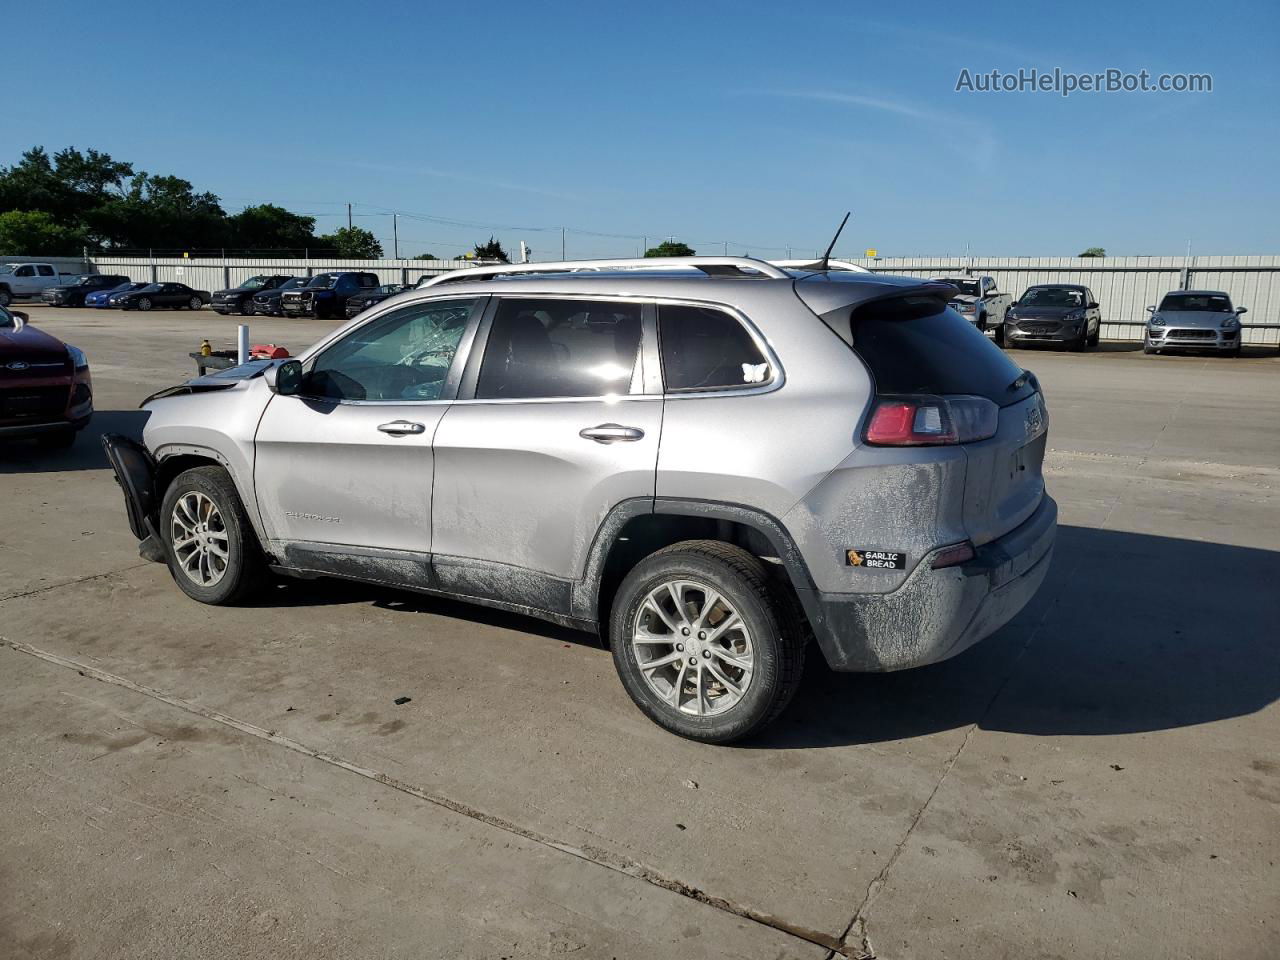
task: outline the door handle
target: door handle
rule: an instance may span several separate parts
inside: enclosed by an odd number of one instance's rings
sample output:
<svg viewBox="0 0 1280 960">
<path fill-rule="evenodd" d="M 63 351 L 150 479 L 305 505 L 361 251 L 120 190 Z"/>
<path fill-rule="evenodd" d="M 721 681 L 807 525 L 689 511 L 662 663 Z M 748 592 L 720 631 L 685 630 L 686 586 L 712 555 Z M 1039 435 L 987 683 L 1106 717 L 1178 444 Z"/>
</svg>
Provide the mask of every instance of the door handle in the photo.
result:
<svg viewBox="0 0 1280 960">
<path fill-rule="evenodd" d="M 593 440 L 599 443 L 609 443 L 617 441 L 638 441 L 644 437 L 644 431 L 640 428 L 625 426 L 614 423 L 606 423 L 594 427 L 582 429 L 579 433 L 580 437 Z"/>
<path fill-rule="evenodd" d="M 421 434 L 425 432 L 425 426 L 421 423 L 398 420 L 379 425 L 377 428 L 381 432 L 397 436 L 409 434 Z"/>
</svg>

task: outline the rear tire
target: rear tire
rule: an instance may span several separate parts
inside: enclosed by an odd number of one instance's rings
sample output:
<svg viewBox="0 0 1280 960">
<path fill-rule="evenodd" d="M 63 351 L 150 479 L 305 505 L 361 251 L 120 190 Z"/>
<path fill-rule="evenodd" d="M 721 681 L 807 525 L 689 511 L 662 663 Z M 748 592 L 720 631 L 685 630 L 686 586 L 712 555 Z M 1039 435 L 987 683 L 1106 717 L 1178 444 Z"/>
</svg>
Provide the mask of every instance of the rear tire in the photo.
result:
<svg viewBox="0 0 1280 960">
<path fill-rule="evenodd" d="M 231 605 L 242 602 L 263 585 L 265 578 L 265 562 L 255 535 L 230 476 L 221 467 L 205 466 L 187 470 L 177 476 L 165 492 L 159 518 L 161 540 L 170 572 L 180 589 L 194 600 L 211 605 Z"/>
<path fill-rule="evenodd" d="M 189 299 L 188 305 L 191 310 L 199 310 L 203 306 L 203 302 L 200 297 L 194 296 Z"/>
<path fill-rule="evenodd" d="M 625 577 L 614 598 L 609 635 L 615 666 L 625 689 L 637 706 L 659 726 L 686 738 L 706 743 L 725 744 L 758 732 L 780 715 L 794 695 L 802 675 L 806 637 L 800 615 L 783 589 L 769 581 L 764 563 L 740 548 L 718 541 L 697 540 L 678 543 L 645 557 Z M 644 666 L 657 660 L 669 661 L 657 668 Z"/>
</svg>

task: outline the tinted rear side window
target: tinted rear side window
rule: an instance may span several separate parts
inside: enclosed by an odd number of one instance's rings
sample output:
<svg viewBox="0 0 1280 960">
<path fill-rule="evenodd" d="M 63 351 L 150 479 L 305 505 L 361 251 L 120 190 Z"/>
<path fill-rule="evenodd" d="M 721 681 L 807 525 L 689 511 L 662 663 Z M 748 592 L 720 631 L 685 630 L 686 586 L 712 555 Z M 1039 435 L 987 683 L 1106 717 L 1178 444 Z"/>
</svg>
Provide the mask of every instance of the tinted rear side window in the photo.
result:
<svg viewBox="0 0 1280 960">
<path fill-rule="evenodd" d="M 537 299 L 503 299 L 498 306 L 485 348 L 475 394 L 477 399 L 492 399 L 601 397 L 631 393 L 641 339 L 641 309 L 638 303 L 611 301 Z"/>
<path fill-rule="evenodd" d="M 1002 405 L 1020 401 L 1035 391 L 1028 382 L 1016 389 L 1011 387 L 1023 371 L 972 325 L 934 298 L 909 296 L 873 302 L 854 309 L 850 319 L 853 347 L 870 369 L 879 394 L 976 395 Z"/>
<path fill-rule="evenodd" d="M 768 362 L 748 332 L 736 318 L 719 309 L 679 305 L 659 305 L 659 333 L 664 381 L 667 390 L 708 390 L 760 385 L 773 378 Z"/>
</svg>

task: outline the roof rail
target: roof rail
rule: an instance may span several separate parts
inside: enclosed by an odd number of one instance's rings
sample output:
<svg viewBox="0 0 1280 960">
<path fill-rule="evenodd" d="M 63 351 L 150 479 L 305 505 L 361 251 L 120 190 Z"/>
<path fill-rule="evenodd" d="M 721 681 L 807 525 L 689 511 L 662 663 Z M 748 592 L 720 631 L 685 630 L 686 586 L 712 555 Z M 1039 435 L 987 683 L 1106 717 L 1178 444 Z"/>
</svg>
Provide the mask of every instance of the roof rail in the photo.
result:
<svg viewBox="0 0 1280 960">
<path fill-rule="evenodd" d="M 677 267 L 697 269 L 708 276 L 743 276 L 758 275 L 775 279 L 790 279 L 790 275 L 766 261 L 747 257 L 695 257 L 682 257 L 631 259 L 608 259 L 497 265 L 461 268 L 432 278 L 419 284 L 421 288 L 447 283 L 519 274 L 531 274 L 593 272 L 620 270 L 654 270 Z"/>
</svg>

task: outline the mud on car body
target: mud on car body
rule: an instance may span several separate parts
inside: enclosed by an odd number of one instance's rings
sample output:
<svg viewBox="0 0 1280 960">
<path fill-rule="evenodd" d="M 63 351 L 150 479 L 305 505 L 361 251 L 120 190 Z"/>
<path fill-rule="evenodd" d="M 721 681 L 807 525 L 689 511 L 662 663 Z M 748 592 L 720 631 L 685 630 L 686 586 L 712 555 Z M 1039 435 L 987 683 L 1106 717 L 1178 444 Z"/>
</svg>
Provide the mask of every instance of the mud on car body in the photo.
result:
<svg viewBox="0 0 1280 960">
<path fill-rule="evenodd" d="M 788 270 L 746 258 L 685 258 L 666 263 L 617 261 L 467 269 L 371 308 L 293 360 L 250 365 L 175 387 L 150 399 L 143 445 L 113 436 L 104 439 L 144 555 L 167 562 L 178 587 L 203 603 L 237 603 L 259 585 L 266 569 L 297 577 L 338 576 L 460 598 L 598 632 L 609 642 L 624 688 L 647 715 L 676 734 L 723 743 L 758 731 L 781 712 L 796 690 L 810 641 L 834 670 L 894 671 L 951 657 L 1005 624 L 1027 603 L 1046 575 L 1056 532 L 1056 508 L 1041 479 L 1048 416 L 1037 383 L 948 305 L 956 290 L 947 284 L 846 271 Z"/>
</svg>

